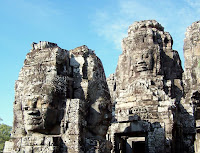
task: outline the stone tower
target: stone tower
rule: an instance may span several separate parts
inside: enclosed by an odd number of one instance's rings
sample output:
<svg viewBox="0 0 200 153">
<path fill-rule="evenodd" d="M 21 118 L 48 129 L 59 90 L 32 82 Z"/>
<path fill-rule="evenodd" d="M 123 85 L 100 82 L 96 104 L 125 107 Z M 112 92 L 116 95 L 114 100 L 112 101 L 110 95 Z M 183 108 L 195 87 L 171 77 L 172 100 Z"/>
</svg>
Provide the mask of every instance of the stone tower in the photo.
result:
<svg viewBox="0 0 200 153">
<path fill-rule="evenodd" d="M 146 153 L 162 153 L 181 152 L 191 149 L 182 143 L 183 140 L 191 140 L 181 136 L 184 134 L 190 135 L 194 133 L 186 132 L 179 132 L 184 130 L 182 124 L 192 119 L 189 114 L 184 112 L 184 108 L 181 103 L 185 103 L 183 96 L 184 94 L 182 78 L 183 70 L 181 65 L 181 61 L 179 57 L 178 52 L 172 49 L 173 41 L 169 33 L 164 31 L 164 29 L 156 20 L 147 20 L 145 21 L 135 22 L 128 28 L 128 36 L 122 40 L 122 47 L 123 51 L 119 58 L 116 72 L 107 79 L 113 101 L 113 115 L 112 124 L 109 130 L 108 135 L 114 146 L 112 152 L 136 152 L 139 150 Z M 183 121 L 183 117 L 185 117 L 185 121 Z M 190 145 L 192 148 L 192 140 Z"/>
<path fill-rule="evenodd" d="M 4 150 L 5 153 L 10 152 L 23 152 L 28 153 L 32 152 L 37 153 L 70 153 L 93 152 L 110 152 L 110 144 L 105 138 L 111 117 L 111 105 L 110 96 L 102 64 L 100 60 L 93 51 L 84 46 L 68 51 L 60 48 L 56 44 L 48 42 L 40 42 L 37 44 L 33 42 L 31 51 L 27 55 L 15 86 L 14 119 L 13 129 L 12 133 L 11 140 L 6 143 Z"/>
<path fill-rule="evenodd" d="M 185 94 L 186 104 L 192 106 L 193 106 L 193 108 L 189 113 L 194 116 L 195 120 L 194 126 L 195 124 L 195 131 L 193 132 L 195 135 L 195 152 L 199 153 L 200 151 L 200 76 L 200 27 L 200 21 L 197 21 L 187 28 L 185 35 L 184 46 L 185 68 L 184 76 L 185 82 Z"/>
</svg>

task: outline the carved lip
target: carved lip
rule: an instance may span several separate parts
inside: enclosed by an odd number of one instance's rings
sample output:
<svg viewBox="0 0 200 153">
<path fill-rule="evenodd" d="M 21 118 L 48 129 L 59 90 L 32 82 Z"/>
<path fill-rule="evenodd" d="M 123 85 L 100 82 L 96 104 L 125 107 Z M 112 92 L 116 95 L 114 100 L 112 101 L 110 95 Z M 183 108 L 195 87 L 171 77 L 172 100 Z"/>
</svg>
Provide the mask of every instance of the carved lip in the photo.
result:
<svg viewBox="0 0 200 153">
<path fill-rule="evenodd" d="M 30 110 L 32 111 L 27 111 L 27 123 L 30 124 L 34 124 L 32 125 L 36 124 L 40 124 L 41 122 L 42 116 L 40 116 L 40 112 L 37 110 Z"/>
<path fill-rule="evenodd" d="M 28 113 L 26 114 L 33 116 L 39 116 L 40 114 L 41 113 L 37 110 L 31 110 L 26 112 Z"/>
<path fill-rule="evenodd" d="M 147 70 L 147 66 L 145 65 L 139 65 L 138 67 L 137 65 L 137 70 L 138 72 L 145 71 Z"/>
<path fill-rule="evenodd" d="M 38 117 L 36 116 L 29 116 L 27 120 L 27 122 L 30 126 L 30 124 L 33 125 L 39 124 L 43 121 L 41 119 L 43 118 L 39 116 Z"/>
<path fill-rule="evenodd" d="M 30 116 L 29 114 L 28 120 L 39 120 L 43 117 L 39 116 Z"/>
<path fill-rule="evenodd" d="M 28 120 L 39 120 L 43 117 L 40 116 L 34 115 L 28 115 Z"/>
</svg>

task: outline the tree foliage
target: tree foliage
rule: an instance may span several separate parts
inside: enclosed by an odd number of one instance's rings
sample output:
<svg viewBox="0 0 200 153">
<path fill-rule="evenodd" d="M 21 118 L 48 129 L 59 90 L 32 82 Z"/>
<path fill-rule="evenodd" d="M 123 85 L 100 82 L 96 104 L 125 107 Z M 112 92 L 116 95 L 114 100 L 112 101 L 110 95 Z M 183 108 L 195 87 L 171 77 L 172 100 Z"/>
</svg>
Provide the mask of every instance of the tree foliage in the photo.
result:
<svg viewBox="0 0 200 153">
<path fill-rule="evenodd" d="M 8 141 L 10 139 L 10 135 L 12 127 L 5 124 L 0 124 L 0 153 L 3 152 L 3 148 L 4 148 L 5 141 Z"/>
</svg>

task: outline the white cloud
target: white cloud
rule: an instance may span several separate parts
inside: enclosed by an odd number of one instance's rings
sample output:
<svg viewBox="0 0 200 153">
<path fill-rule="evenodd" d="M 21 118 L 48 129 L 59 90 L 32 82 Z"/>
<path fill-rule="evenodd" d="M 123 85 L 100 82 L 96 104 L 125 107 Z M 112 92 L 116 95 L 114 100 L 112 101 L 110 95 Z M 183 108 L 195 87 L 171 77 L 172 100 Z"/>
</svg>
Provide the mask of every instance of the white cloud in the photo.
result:
<svg viewBox="0 0 200 153">
<path fill-rule="evenodd" d="M 127 37 L 127 30 L 130 25 L 135 21 L 153 19 L 157 20 L 159 22 L 164 23 L 166 22 L 164 17 L 153 8 L 149 7 L 143 3 L 134 0 L 118 0 L 117 6 L 115 6 L 116 10 L 110 10 L 105 8 L 97 11 L 94 17 L 92 22 L 94 26 L 94 28 L 98 35 L 104 37 L 107 41 L 112 42 L 115 46 L 116 49 L 121 50 L 121 41 L 126 35 Z"/>
<path fill-rule="evenodd" d="M 146 20 L 151 19 L 155 19 L 165 27 L 165 31 L 168 31 L 172 36 L 174 40 L 174 46 L 176 50 L 178 50 L 180 55 L 183 61 L 183 46 L 184 34 L 187 27 L 197 20 L 199 20 L 200 6 L 199 0 L 182 0 L 178 2 L 174 2 L 173 0 L 165 1 L 161 1 L 153 0 L 149 1 L 143 0 L 138 1 L 134 0 L 118 0 L 116 6 L 112 6 L 117 9 L 113 11 L 106 8 L 101 8 L 103 9 L 97 11 L 95 15 L 95 20 L 93 20 L 93 24 L 95 29 L 99 36 L 103 37 L 110 42 L 114 44 L 117 49 L 121 50 L 121 42 L 122 38 L 126 36 L 128 27 L 131 24 L 135 21 Z"/>
<path fill-rule="evenodd" d="M 200 1 L 198 0 L 185 0 L 189 6 L 195 9 L 194 11 L 196 11 L 200 13 Z"/>
<path fill-rule="evenodd" d="M 107 40 L 110 41 L 115 44 L 115 48 L 118 49 L 122 48 L 121 47 L 120 43 L 122 39 L 122 38 L 126 36 L 127 23 L 122 19 L 121 18 L 117 18 L 114 14 L 109 14 L 108 12 L 98 11 L 95 16 L 95 18 L 92 22 L 92 23 L 94 26 L 94 28 L 98 35 L 103 37 Z"/>
</svg>

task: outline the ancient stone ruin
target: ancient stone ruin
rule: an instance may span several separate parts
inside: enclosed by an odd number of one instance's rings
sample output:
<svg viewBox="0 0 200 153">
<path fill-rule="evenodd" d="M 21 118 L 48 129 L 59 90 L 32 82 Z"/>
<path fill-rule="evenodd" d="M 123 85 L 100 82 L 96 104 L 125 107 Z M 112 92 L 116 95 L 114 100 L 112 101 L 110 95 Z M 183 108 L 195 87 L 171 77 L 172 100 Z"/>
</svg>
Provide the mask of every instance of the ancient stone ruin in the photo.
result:
<svg viewBox="0 0 200 153">
<path fill-rule="evenodd" d="M 33 43 L 32 48 L 27 55 L 15 86 L 14 120 L 11 140 L 6 142 L 4 153 L 13 152 L 38 153 L 108 153 L 200 153 L 200 80 L 198 76 L 200 75 L 200 22 L 196 22 L 187 28 L 186 35 L 184 42 L 185 72 L 183 70 L 178 52 L 172 49 L 173 40 L 170 34 L 164 30 L 161 24 L 154 20 L 144 20 L 146 21 L 134 22 L 128 29 L 128 36 L 122 40 L 122 53 L 119 57 L 117 68 L 115 73 L 110 75 L 106 80 L 102 63 L 92 50 L 85 46 L 78 47 L 69 51 L 62 49 L 53 43 L 45 42 Z"/>
<path fill-rule="evenodd" d="M 164 28 L 157 22 L 153 20 L 136 22 L 129 27 L 127 37 L 123 39 L 122 44 L 123 53 L 120 55 L 116 71 L 116 73 L 112 75 L 107 79 L 111 93 L 113 110 L 113 115 L 112 124 L 109 129 L 108 133 L 113 146 L 113 152 L 131 152 L 166 153 L 193 152 L 193 142 L 194 128 L 193 115 L 188 112 L 193 108 L 189 105 L 185 105 L 184 96 L 184 86 L 182 78 L 183 72 L 178 52 L 172 49 L 173 41 L 169 33 L 164 31 Z"/>
<path fill-rule="evenodd" d="M 194 146 L 195 152 L 200 152 L 200 22 L 198 21 L 199 22 L 195 22 L 190 26 L 188 27 L 185 34 L 184 47 L 185 67 L 184 77 L 185 85 L 185 103 L 189 108 L 189 104 L 192 108 L 189 112 L 188 108 L 187 110 L 191 115 L 194 121 L 193 125 L 195 129 L 194 130 L 193 138 L 195 142 L 194 141 Z"/>
<path fill-rule="evenodd" d="M 40 42 L 37 44 L 33 42 L 31 51 L 27 55 L 15 86 L 14 121 L 11 141 L 7 142 L 5 147 L 4 152 L 20 152 L 29 153 L 33 152 L 50 153 L 61 153 L 98 152 L 110 152 L 111 147 L 111 143 L 105 139 L 108 127 L 110 125 L 111 113 L 111 103 L 110 96 L 102 63 L 92 50 L 88 49 L 87 46 L 82 46 L 69 51 L 62 49 L 53 43 L 45 42 Z"/>
</svg>

